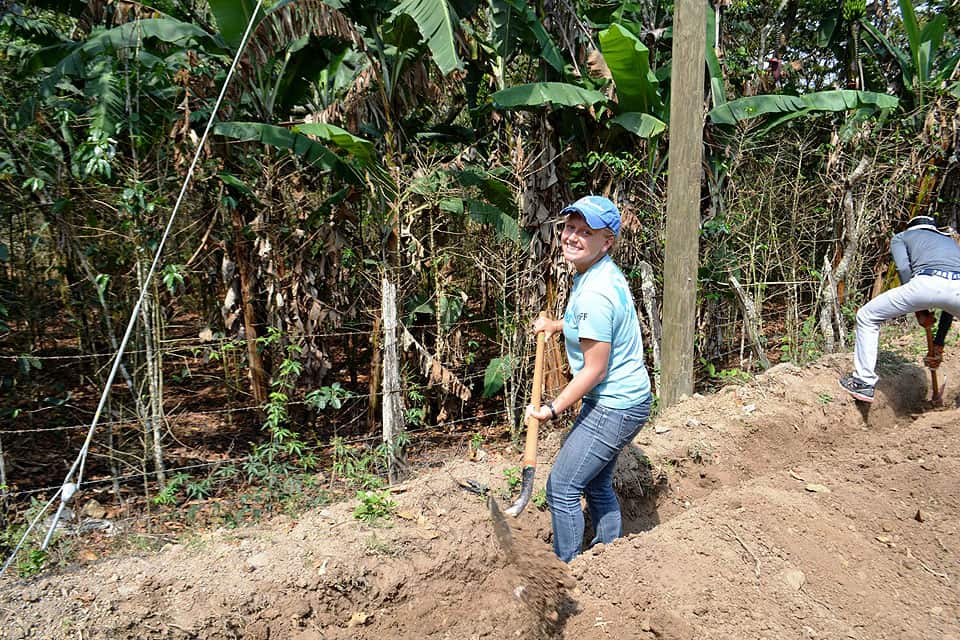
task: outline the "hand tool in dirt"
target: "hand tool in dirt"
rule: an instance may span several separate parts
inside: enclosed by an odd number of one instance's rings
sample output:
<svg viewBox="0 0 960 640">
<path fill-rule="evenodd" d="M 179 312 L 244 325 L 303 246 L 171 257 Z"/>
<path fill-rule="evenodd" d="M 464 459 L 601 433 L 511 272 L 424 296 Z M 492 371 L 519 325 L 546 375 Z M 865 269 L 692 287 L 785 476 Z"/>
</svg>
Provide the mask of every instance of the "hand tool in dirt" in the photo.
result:
<svg viewBox="0 0 960 640">
<path fill-rule="evenodd" d="M 519 515 L 527 505 L 532 495 L 537 456 L 537 447 L 539 420 L 530 416 L 526 422 L 526 436 L 523 461 L 521 492 L 515 503 L 506 510 L 507 514 L 515 517 Z M 540 406 L 543 381 L 545 342 L 545 332 L 537 332 L 536 337 L 536 350 L 531 403 L 535 410 L 539 410 Z M 547 317 L 542 312 L 540 317 Z"/>
<path fill-rule="evenodd" d="M 944 378 L 938 385 L 937 368 L 930 368 L 932 393 L 931 397 L 931 401 L 934 405 L 938 406 L 942 405 L 945 380 Z M 925 328 L 928 350 L 928 357 L 933 357 L 934 353 L 934 341 L 932 331 L 932 327 L 928 326 Z"/>
<path fill-rule="evenodd" d="M 489 495 L 489 487 L 475 480 L 468 479 L 466 480 L 456 480 L 457 484 L 463 489 L 478 496 L 485 497 Z"/>
</svg>

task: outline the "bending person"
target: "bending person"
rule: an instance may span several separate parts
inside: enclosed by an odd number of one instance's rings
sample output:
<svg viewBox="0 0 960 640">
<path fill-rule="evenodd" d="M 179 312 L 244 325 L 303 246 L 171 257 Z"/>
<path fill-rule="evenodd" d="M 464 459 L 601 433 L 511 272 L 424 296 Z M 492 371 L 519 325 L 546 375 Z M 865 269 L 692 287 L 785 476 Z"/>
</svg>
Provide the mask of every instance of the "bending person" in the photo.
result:
<svg viewBox="0 0 960 640">
<path fill-rule="evenodd" d="M 580 500 L 584 494 L 596 534 L 590 544 L 611 542 L 622 535 L 621 511 L 612 483 L 617 457 L 648 420 L 651 404 L 650 382 L 646 369 L 639 322 L 627 280 L 608 254 L 619 236 L 621 220 L 617 207 L 607 198 L 587 195 L 566 208 L 561 243 L 563 258 L 572 264 L 576 272 L 563 320 L 536 319 L 533 332 L 562 333 L 573 378 L 555 398 L 536 411 L 529 405 L 526 413 L 542 421 L 554 419 L 582 399 L 582 407 L 556 458 L 547 483 L 547 499 L 551 512 L 554 552 L 567 563 L 581 551 L 585 522 Z"/>
<path fill-rule="evenodd" d="M 960 313 L 960 246 L 948 235 L 940 232 L 931 216 L 917 216 L 909 221 L 905 230 L 891 238 L 890 250 L 902 284 L 879 295 L 858 310 L 857 315 L 854 372 L 839 379 L 840 386 L 858 400 L 873 403 L 878 376 L 875 371 L 881 323 L 914 311 L 921 326 L 928 328 L 934 324 L 933 308 L 942 309 L 933 351 L 923 360 L 928 367 L 936 368 L 942 360 L 943 345 L 953 317 Z"/>
</svg>

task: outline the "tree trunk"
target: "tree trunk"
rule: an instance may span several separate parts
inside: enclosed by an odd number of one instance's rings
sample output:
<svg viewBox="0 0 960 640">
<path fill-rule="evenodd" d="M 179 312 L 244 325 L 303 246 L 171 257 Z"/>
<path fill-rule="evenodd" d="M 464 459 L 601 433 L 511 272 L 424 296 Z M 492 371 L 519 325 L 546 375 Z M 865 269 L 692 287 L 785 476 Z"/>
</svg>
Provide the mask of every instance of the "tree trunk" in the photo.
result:
<svg viewBox="0 0 960 640">
<path fill-rule="evenodd" d="M 664 329 L 661 404 L 665 407 L 675 404 L 681 396 L 693 393 L 693 374 L 700 209 L 700 189 L 702 169 L 703 89 L 705 45 L 706 4 L 700 0 L 678 0 L 675 6 L 671 110 L 670 117 L 671 128 L 669 149 L 667 215 L 664 263 L 664 296 L 663 309 Z"/>
<path fill-rule="evenodd" d="M 143 408 L 144 436 L 153 458 L 155 477 L 161 488 L 165 487 L 165 476 L 163 458 L 162 431 L 160 425 L 162 418 L 158 409 L 163 406 L 158 397 L 160 393 L 159 384 L 160 355 L 155 346 L 155 340 L 159 334 L 159 324 L 154 322 L 156 315 L 154 311 L 156 299 L 153 285 L 145 281 L 145 266 L 138 258 L 137 265 L 138 281 L 141 289 L 146 289 L 141 307 L 141 326 L 143 331 L 148 394 L 148 399 Z"/>
<path fill-rule="evenodd" d="M 744 319 L 743 325 L 745 334 L 764 371 L 771 367 L 762 344 L 760 330 L 760 322 L 753 299 L 747 294 L 736 277 L 731 275 L 729 280 L 736 293 Z"/>
<path fill-rule="evenodd" d="M 6 514 L 7 498 L 8 494 L 4 452 L 2 442 L 2 438 L 0 438 L 0 512 Z"/>
<path fill-rule="evenodd" d="M 641 278 L 641 288 L 644 311 L 649 326 L 651 349 L 653 362 L 654 391 L 661 394 L 661 370 L 662 366 L 661 355 L 662 329 L 659 308 L 657 304 L 656 291 L 652 266 L 643 260 L 640 264 Z"/>
<path fill-rule="evenodd" d="M 259 405 L 265 404 L 269 396 L 269 377 L 256 341 L 259 334 L 259 323 L 254 302 L 256 291 L 256 281 L 250 254 L 250 245 L 244 234 L 246 225 L 241 212 L 235 207 L 232 211 L 232 218 L 234 241 L 234 252 L 237 268 L 240 278 L 243 316 L 246 342 L 251 390 L 255 402 Z"/>
<path fill-rule="evenodd" d="M 384 275 L 382 282 L 383 352 L 383 394 L 382 408 L 383 426 L 382 437 L 388 451 L 388 476 L 391 484 L 401 481 L 405 476 L 408 469 L 402 448 L 398 444 L 404 431 L 403 402 L 399 368 L 399 350 L 397 336 L 398 323 L 397 314 L 396 285 L 390 281 L 388 276 Z"/>
<path fill-rule="evenodd" d="M 380 352 L 382 320 L 378 315 L 374 320 L 371 336 L 371 370 L 369 378 L 368 422 L 368 428 L 373 430 L 377 421 L 376 416 L 381 405 L 379 395 L 381 388 L 381 366 L 382 360 L 379 356 Z"/>
<path fill-rule="evenodd" d="M 842 255 L 836 266 L 832 268 L 824 255 L 824 271 L 818 303 L 820 312 L 819 325 L 825 341 L 825 351 L 829 353 L 834 352 L 838 340 L 841 348 L 845 347 L 845 328 L 840 309 L 842 290 L 847 274 L 859 248 L 860 230 L 858 218 L 864 207 L 862 202 L 858 211 L 855 206 L 853 192 L 856 185 L 864 176 L 871 162 L 866 158 L 862 158 L 857 166 L 845 180 L 845 191 L 843 199 L 844 220 L 846 241 Z"/>
</svg>

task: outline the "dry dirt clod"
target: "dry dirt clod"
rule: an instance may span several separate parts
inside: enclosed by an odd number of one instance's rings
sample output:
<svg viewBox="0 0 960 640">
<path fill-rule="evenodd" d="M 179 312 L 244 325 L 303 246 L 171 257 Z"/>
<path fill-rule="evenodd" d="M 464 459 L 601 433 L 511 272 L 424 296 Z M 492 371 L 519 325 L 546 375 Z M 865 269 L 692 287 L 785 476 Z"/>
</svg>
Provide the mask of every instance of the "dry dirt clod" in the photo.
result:
<svg viewBox="0 0 960 640">
<path fill-rule="evenodd" d="M 373 616 L 362 611 L 357 611 L 352 614 L 347 624 L 347 628 L 352 628 L 356 626 L 361 626 L 366 624 Z"/>
<path fill-rule="evenodd" d="M 103 519 L 106 515 L 106 508 L 94 498 L 85 503 L 81 511 L 81 516 L 97 519 Z"/>
<path fill-rule="evenodd" d="M 782 578 L 786 585 L 795 591 L 799 591 L 805 585 L 805 575 L 802 571 L 794 569 L 784 572 Z"/>
</svg>

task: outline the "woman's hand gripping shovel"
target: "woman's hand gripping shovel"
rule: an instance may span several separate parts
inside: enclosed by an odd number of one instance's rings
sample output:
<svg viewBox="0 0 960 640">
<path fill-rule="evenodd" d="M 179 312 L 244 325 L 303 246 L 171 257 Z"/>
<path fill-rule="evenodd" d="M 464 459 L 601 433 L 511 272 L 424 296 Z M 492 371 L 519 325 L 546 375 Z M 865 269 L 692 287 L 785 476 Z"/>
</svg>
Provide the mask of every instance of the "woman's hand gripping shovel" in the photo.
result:
<svg viewBox="0 0 960 640">
<path fill-rule="evenodd" d="M 501 511 L 493 495 L 488 495 L 488 503 L 494 523 L 495 532 L 502 546 L 509 552 L 512 548 L 511 533 L 503 513 L 516 517 L 524 510 L 532 496 L 537 457 L 537 448 L 539 420 L 528 416 L 526 423 L 526 433 L 523 464 L 521 490 L 518 499 L 506 511 Z M 531 400 L 532 407 L 539 409 L 541 401 L 541 393 L 543 384 L 545 341 L 545 332 L 537 332 L 536 337 L 536 350 Z"/>
</svg>

